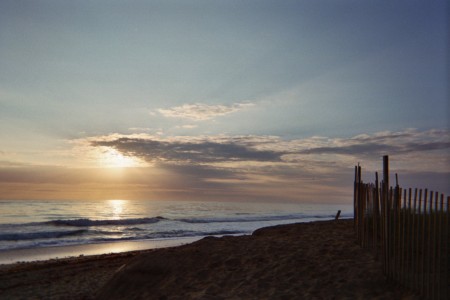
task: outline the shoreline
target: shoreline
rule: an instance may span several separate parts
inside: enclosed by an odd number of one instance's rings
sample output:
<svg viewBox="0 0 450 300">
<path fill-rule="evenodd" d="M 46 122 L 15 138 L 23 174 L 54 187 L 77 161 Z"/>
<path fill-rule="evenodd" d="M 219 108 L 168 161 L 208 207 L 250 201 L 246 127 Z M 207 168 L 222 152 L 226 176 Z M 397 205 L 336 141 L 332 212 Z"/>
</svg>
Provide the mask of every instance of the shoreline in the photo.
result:
<svg viewBox="0 0 450 300">
<path fill-rule="evenodd" d="M 207 237 L 189 244 L 174 247 L 69 258 L 45 261 L 13 264 L 0 266 L 0 299 L 44 298 L 49 299 L 227 299 L 385 299 L 419 299 L 414 294 L 387 283 L 382 273 L 381 262 L 375 260 L 372 254 L 357 245 L 353 230 L 353 219 L 334 221 L 325 221 L 280 225 L 258 229 L 252 235 L 213 237 Z"/>
<path fill-rule="evenodd" d="M 136 251 L 163 248 L 174 247 L 194 242 L 207 236 L 193 236 L 191 237 L 165 238 L 148 240 L 135 240 L 123 241 L 103 242 L 87 244 L 81 244 L 62 246 L 54 246 L 35 248 L 24 248 L 5 250 L 0 250 L 0 266 L 17 263 L 26 263 L 30 262 L 69 258 L 81 256 L 86 256 Z M 314 218 L 305 218 L 305 220 L 297 223 L 306 223 L 328 221 L 333 219 L 318 220 Z M 251 235 L 251 231 L 247 234 L 237 234 L 231 236 Z M 342 220 L 351 219 L 346 216 L 340 219 Z M 261 228 L 276 226 L 266 226 Z M 289 224 L 297 224 L 295 223 L 286 223 Z"/>
<path fill-rule="evenodd" d="M 129 252 L 163 248 L 174 247 L 194 242 L 202 238 L 202 236 L 197 237 L 186 237 L 174 239 L 144 240 L 130 241 L 108 242 L 89 244 L 62 246 L 36 248 L 20 249 L 6 250 L 0 251 L 0 268 L 5 265 L 20 263 L 27 263 L 41 261 L 81 257 L 86 256 L 93 256 L 107 254 L 112 254 Z"/>
</svg>

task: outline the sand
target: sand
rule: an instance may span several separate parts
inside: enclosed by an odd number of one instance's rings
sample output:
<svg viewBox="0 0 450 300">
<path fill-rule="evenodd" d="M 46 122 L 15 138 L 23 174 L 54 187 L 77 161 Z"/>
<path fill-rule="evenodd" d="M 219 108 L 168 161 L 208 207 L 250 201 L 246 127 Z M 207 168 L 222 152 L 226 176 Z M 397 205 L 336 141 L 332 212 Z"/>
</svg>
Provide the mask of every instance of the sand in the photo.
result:
<svg viewBox="0 0 450 300">
<path fill-rule="evenodd" d="M 87 256 L 100 255 L 106 253 L 118 253 L 142 250 L 148 249 L 163 248 L 177 246 L 193 242 L 200 239 L 199 237 L 183 237 L 185 238 L 173 239 L 147 240 L 137 241 L 104 242 L 102 243 L 64 246 L 47 247 L 32 249 L 20 249 L 0 251 L 0 269 L 2 264 L 11 264 L 17 262 L 27 262 L 49 260 L 57 258 L 61 258 L 74 257 L 82 255 Z"/>
<path fill-rule="evenodd" d="M 250 236 L 208 237 L 188 245 L 170 248 L 40 262 L 0 266 L 0 299 L 223 299 L 419 299 L 417 296 L 393 284 L 388 284 L 383 276 L 380 262 L 356 244 L 351 220 L 340 220 L 275 226 L 257 230 Z"/>
<path fill-rule="evenodd" d="M 136 251 L 117 254 L 110 254 L 62 259 L 56 259 L 45 261 L 21 263 L 9 265 L 4 265 L 0 266 L 0 299 L 93 299 L 99 288 L 107 282 L 118 268 L 143 251 Z"/>
</svg>

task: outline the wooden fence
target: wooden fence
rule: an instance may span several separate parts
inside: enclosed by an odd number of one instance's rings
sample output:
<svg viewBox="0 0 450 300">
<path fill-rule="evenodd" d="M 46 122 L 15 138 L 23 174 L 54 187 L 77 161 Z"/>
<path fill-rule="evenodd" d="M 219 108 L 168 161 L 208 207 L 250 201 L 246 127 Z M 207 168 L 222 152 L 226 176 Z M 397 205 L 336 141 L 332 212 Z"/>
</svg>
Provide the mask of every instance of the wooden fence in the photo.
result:
<svg viewBox="0 0 450 300">
<path fill-rule="evenodd" d="M 397 173 L 395 187 L 389 186 L 389 161 L 387 155 L 383 159 L 383 179 L 379 184 L 378 173 L 375 174 L 375 183 L 364 183 L 361 179 L 361 166 L 355 167 L 354 204 L 354 226 L 358 241 L 361 246 L 374 252 L 377 258 L 382 260 L 384 272 L 388 280 L 396 282 L 418 293 L 425 299 L 450 299 L 449 259 L 450 255 L 450 197 L 445 198 L 441 193 L 419 189 L 402 189 L 398 184 Z"/>
</svg>

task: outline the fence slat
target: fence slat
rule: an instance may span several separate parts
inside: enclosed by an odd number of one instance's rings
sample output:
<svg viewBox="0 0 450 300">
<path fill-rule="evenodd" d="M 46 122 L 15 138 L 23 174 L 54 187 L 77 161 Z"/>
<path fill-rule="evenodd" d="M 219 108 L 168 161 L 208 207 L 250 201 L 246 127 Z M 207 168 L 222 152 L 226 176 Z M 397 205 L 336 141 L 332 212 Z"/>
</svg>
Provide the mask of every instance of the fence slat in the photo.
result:
<svg viewBox="0 0 450 300">
<path fill-rule="evenodd" d="M 444 212 L 443 208 L 444 202 L 444 196 L 445 195 L 441 194 L 440 199 L 440 205 L 438 211 L 438 228 L 437 232 L 438 232 L 437 252 L 435 266 L 436 264 L 437 280 L 436 278 L 437 286 L 437 292 L 436 299 L 440 299 L 442 295 L 441 290 L 441 278 L 442 280 L 441 271 L 441 267 L 442 265 L 440 264 L 442 257 L 441 253 L 444 244 L 443 243 L 443 239 L 444 237 L 442 233 L 443 233 L 443 216 Z"/>
<path fill-rule="evenodd" d="M 407 240 L 406 255 L 406 266 L 405 275 L 409 277 L 405 277 L 405 285 L 409 287 L 410 288 L 412 288 L 411 282 L 412 274 L 412 243 L 414 235 L 412 217 L 413 219 L 412 210 L 412 190 L 410 187 L 408 190 L 408 207 L 407 222 L 406 227 L 408 231 L 408 237 L 411 239 Z"/>
<path fill-rule="evenodd" d="M 383 262 L 383 271 L 388 280 L 394 281 L 417 292 L 426 299 L 448 299 L 450 293 L 449 289 L 450 198 L 436 192 L 419 189 L 402 189 L 398 184 L 398 175 L 396 174 L 396 188 L 389 187 L 385 179 L 379 185 L 377 172 L 375 184 L 361 182 L 361 168 L 359 164 L 355 169 L 354 200 L 354 226 L 359 244 L 374 253 L 375 257 Z M 389 166 L 384 162 L 384 170 L 388 170 Z M 388 174 L 384 173 L 384 179 L 388 178 Z"/>
<path fill-rule="evenodd" d="M 426 258 L 426 263 L 425 261 L 426 270 L 425 293 L 428 298 L 431 298 L 431 289 L 430 285 L 432 284 L 431 279 L 430 280 L 432 270 L 431 267 L 432 244 L 433 242 L 432 238 L 433 234 L 432 221 L 433 211 L 432 213 L 433 208 L 433 204 L 434 198 L 433 200 L 434 192 L 430 190 L 429 209 L 429 215 L 427 218 L 427 240 L 426 247 L 427 245 Z"/>
<path fill-rule="evenodd" d="M 407 242 L 406 235 L 406 229 L 408 225 L 408 215 L 406 207 L 407 207 L 407 191 L 405 188 L 403 191 L 403 196 L 402 217 L 401 227 L 402 227 L 401 233 L 402 237 L 401 242 L 401 247 L 400 251 L 401 255 L 400 282 L 404 284 L 406 283 L 406 261 L 407 251 L 406 240 Z"/>
<path fill-rule="evenodd" d="M 425 282 L 426 278 L 425 273 L 425 261 L 426 253 L 425 255 L 426 246 L 425 248 L 426 238 L 427 234 L 423 234 L 426 232 L 426 219 L 427 209 L 428 191 L 426 188 L 424 193 L 423 212 L 422 221 L 421 248 L 422 252 L 421 253 L 421 275 L 420 292 L 422 295 L 425 294 Z"/>
<path fill-rule="evenodd" d="M 420 262 L 421 258 L 420 247 L 421 234 L 420 236 L 421 228 L 421 218 L 420 218 L 422 210 L 421 211 L 422 203 L 422 189 L 419 189 L 418 210 L 417 218 L 416 247 L 417 254 L 416 267 L 416 290 L 420 292 L 420 279 L 421 281 L 420 272 L 420 266 L 421 266 Z"/>
</svg>

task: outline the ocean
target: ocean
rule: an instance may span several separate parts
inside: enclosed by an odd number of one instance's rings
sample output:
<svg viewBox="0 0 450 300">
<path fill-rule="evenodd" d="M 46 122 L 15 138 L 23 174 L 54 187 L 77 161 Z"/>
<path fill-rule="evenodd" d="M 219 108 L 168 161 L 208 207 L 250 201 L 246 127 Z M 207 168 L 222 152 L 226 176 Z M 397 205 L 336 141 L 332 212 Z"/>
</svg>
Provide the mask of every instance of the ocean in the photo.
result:
<svg viewBox="0 0 450 300">
<path fill-rule="evenodd" d="M 87 245 L 95 245 L 150 241 L 176 244 L 176 241 L 193 240 L 206 236 L 239 235 L 250 234 L 258 228 L 280 224 L 332 219 L 338 210 L 342 211 L 341 218 L 353 217 L 352 205 L 264 203 L 169 201 L 106 200 L 102 201 L 72 201 L 8 200 L 0 200 L 0 259 L 3 252 L 8 254 L 11 261 L 11 253 L 20 253 L 21 250 L 35 251 L 43 251 L 60 247 Z"/>
</svg>

